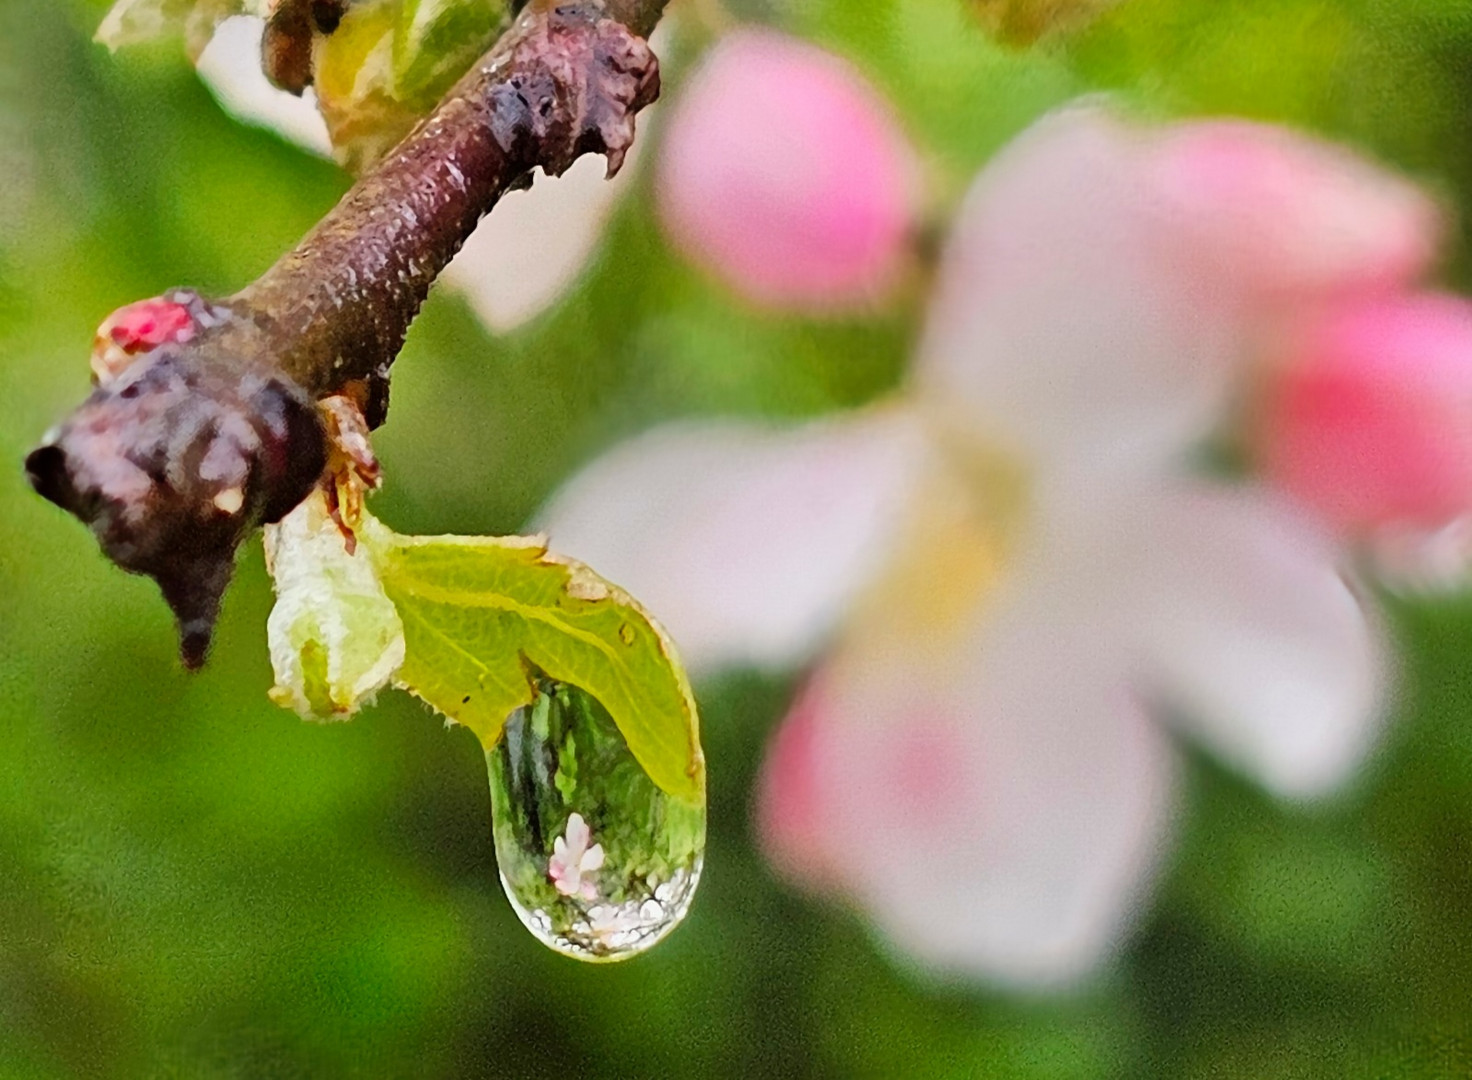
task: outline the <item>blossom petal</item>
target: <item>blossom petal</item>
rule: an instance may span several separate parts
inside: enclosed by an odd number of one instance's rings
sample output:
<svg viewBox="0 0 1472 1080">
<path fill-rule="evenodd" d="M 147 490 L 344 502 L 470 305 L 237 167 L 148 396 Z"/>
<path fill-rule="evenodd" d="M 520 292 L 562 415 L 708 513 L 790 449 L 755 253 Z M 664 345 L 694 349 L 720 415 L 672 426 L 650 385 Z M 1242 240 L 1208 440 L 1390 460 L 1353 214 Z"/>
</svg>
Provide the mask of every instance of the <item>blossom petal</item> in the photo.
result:
<svg viewBox="0 0 1472 1080">
<path fill-rule="evenodd" d="M 1435 203 L 1411 183 L 1339 146 L 1281 127 L 1238 120 L 1216 120 L 1176 125 L 1163 133 L 1156 151 L 1151 183 L 1178 226 L 1162 235 L 1179 256 L 1182 273 L 1220 281 L 1224 287 L 1291 301 L 1346 292 L 1376 291 L 1405 284 L 1427 269 L 1435 256 L 1444 223 Z"/>
<path fill-rule="evenodd" d="M 580 860 L 587 848 L 590 837 L 590 830 L 581 814 L 575 812 L 570 817 L 565 830 L 567 849 L 569 853 L 569 862 L 575 864 Z"/>
<path fill-rule="evenodd" d="M 944 260 L 919 359 L 919 387 L 983 437 L 1002 440 L 1044 468 L 1105 469 L 1141 464 L 1155 468 L 1204 435 L 1223 407 L 1236 344 L 1235 308 L 1220 297 L 1195 290 L 1159 251 L 1160 210 L 1147 183 L 1149 140 L 1098 106 L 1074 107 L 1046 118 L 1000 153 L 978 178 L 955 225 Z"/>
<path fill-rule="evenodd" d="M 1447 294 L 1415 293 L 1332 304 L 1304 321 L 1286 343 L 1265 385 L 1262 413 L 1256 424 L 1257 455 L 1268 478 L 1333 524 L 1352 530 L 1395 525 L 1434 529 L 1472 512 L 1472 303 Z"/>
<path fill-rule="evenodd" d="M 595 844 L 582 855 L 579 866 L 580 871 L 585 874 L 595 872 L 603 867 L 605 860 L 605 853 L 601 844 Z"/>
<path fill-rule="evenodd" d="M 1139 511 L 1141 525 L 1153 539 L 1139 577 L 1147 610 L 1137 624 L 1144 637 L 1146 683 L 1170 706 L 1170 719 L 1230 763 L 1256 776 L 1275 793 L 1292 797 L 1317 796 L 1345 780 L 1364 759 L 1384 723 L 1389 656 L 1379 626 L 1338 570 L 1338 550 L 1290 507 L 1257 493 L 1201 488 L 1180 491 Z"/>
<path fill-rule="evenodd" d="M 692 671 L 741 662 L 776 669 L 800 662 L 829 630 L 852 596 L 880 563 L 898 527 L 909 489 L 927 448 L 909 414 L 895 409 L 786 430 L 731 421 L 673 424 L 650 432 L 616 448 L 572 478 L 554 498 L 539 520 L 556 550 L 582 560 L 635 595 L 666 624 Z"/>
<path fill-rule="evenodd" d="M 839 890 L 858 902 L 892 946 L 932 968 L 1027 988 L 1079 980 L 1107 958 L 1138 909 L 1165 837 L 1174 769 L 1169 745 L 1129 692 L 1116 653 L 1039 603 L 1026 581 L 967 645 L 937 660 L 922 641 L 898 641 L 881 627 L 864 630 L 820 670 L 776 741 L 764 774 L 758 809 L 764 847 L 786 877 L 817 891 Z"/>
</svg>

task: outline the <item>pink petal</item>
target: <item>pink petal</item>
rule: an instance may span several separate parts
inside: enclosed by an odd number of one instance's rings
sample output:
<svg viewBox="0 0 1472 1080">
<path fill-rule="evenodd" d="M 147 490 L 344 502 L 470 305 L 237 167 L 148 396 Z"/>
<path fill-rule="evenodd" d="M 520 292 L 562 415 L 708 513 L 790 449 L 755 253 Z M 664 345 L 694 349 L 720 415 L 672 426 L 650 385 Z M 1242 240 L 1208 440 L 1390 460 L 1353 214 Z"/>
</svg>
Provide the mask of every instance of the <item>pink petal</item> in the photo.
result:
<svg viewBox="0 0 1472 1080">
<path fill-rule="evenodd" d="M 1267 477 L 1337 525 L 1355 529 L 1393 522 L 1440 526 L 1472 510 L 1472 303 L 1451 296 L 1421 295 L 1342 302 L 1308 321 L 1286 346 L 1270 378 L 1257 430 L 1259 456 Z"/>
<path fill-rule="evenodd" d="M 1136 626 L 1143 651 L 1142 680 L 1168 707 L 1162 714 L 1235 766 L 1252 774 L 1277 794 L 1296 797 L 1319 795 L 1346 781 L 1361 764 L 1381 731 L 1387 708 L 1388 650 L 1378 624 L 1340 574 L 1338 549 L 1291 507 L 1250 491 L 1213 490 L 1203 486 L 1162 495 L 1136 508 L 1139 529 L 1151 540 L 1141 554 L 1138 598 L 1144 605 Z"/>
<path fill-rule="evenodd" d="M 919 387 L 980 437 L 1010 445 L 1043 470 L 1156 469 L 1202 437 L 1223 410 L 1234 367 L 1242 362 L 1242 327 L 1234 301 L 1203 291 L 1182 276 L 1161 251 L 1160 233 L 1171 226 L 1149 181 L 1152 164 L 1150 137 L 1095 105 L 1064 110 L 1045 118 L 999 154 L 979 176 L 954 227 L 944 259 L 919 359 Z"/>
<path fill-rule="evenodd" d="M 873 298 L 894 283 L 904 257 L 913 216 L 915 159 L 887 106 L 856 70 L 835 55 L 770 30 L 740 30 L 724 36 L 685 84 L 666 132 L 657 182 L 658 212 L 672 240 L 682 251 L 753 302 L 774 307 L 809 309 L 847 306 Z"/>
<path fill-rule="evenodd" d="M 926 453 L 926 442 L 908 415 L 895 409 L 788 429 L 733 422 L 686 423 L 659 428 L 614 449 L 569 480 L 540 518 L 554 549 L 582 560 L 641 599 L 671 632 L 688 666 L 697 671 L 740 662 L 778 669 L 799 663 L 829 631 L 854 594 L 881 564 L 903 520 L 902 514 Z"/>
<path fill-rule="evenodd" d="M 764 847 L 781 873 L 808 888 L 839 891 L 859 904 L 894 948 L 930 967 L 1015 985 L 1038 986 L 1076 981 L 1107 958 L 1138 910 L 1166 829 L 1173 763 L 1168 747 L 1123 686 L 1122 667 L 1092 634 L 1077 633 L 1021 590 L 961 648 L 937 654 L 925 641 L 898 641 L 882 626 L 864 630 L 823 667 L 793 718 L 776 738 L 762 783 L 758 813 Z"/>
<path fill-rule="evenodd" d="M 590 837 L 590 831 L 583 817 L 578 813 L 574 812 L 569 819 L 565 831 L 567 852 L 574 853 L 569 859 L 570 862 L 580 859 L 586 851 Z"/>
<path fill-rule="evenodd" d="M 605 860 L 605 852 L 600 844 L 595 844 L 585 852 L 580 861 L 580 871 L 585 874 L 595 872 L 603 867 Z"/>
<path fill-rule="evenodd" d="M 824 748 L 822 725 L 827 701 L 815 680 L 803 690 L 773 737 L 759 781 L 756 814 L 758 832 L 768 857 L 789 881 L 810 891 L 842 891 L 845 859 L 841 844 L 832 834 L 819 780 Z"/>
<path fill-rule="evenodd" d="M 1246 290 L 1262 298 L 1298 299 L 1337 292 L 1377 289 L 1404 283 L 1424 271 L 1435 254 L 1442 223 L 1437 207 L 1412 184 L 1340 147 L 1271 125 L 1232 120 L 1182 124 L 1161 135 L 1150 180 L 1178 224 L 1164 236 L 1173 247 L 1184 274 L 1219 282 L 1232 291 Z"/>
</svg>

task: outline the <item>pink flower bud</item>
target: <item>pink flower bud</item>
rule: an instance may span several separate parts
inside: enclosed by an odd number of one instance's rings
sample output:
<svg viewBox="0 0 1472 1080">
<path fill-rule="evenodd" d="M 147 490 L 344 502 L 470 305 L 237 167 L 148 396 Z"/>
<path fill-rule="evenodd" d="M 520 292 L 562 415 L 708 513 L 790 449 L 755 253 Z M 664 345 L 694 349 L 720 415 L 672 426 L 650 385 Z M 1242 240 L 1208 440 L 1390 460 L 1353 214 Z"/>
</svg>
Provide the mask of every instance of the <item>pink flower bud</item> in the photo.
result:
<svg viewBox="0 0 1472 1080">
<path fill-rule="evenodd" d="M 1340 527 L 1352 529 L 1395 523 L 1429 526 L 1444 523 L 1472 509 L 1472 303 L 1446 295 L 1422 294 L 1413 296 L 1345 301 L 1312 316 L 1288 342 L 1271 374 L 1257 432 L 1259 461 L 1269 479 Z"/>
<path fill-rule="evenodd" d="M 732 33 L 714 48 L 686 85 L 668 125 L 657 182 L 658 209 L 674 245 L 748 299 L 766 307 L 806 310 L 850 307 L 875 298 L 893 284 L 902 265 L 912 221 L 916 169 L 912 153 L 885 103 L 848 63 L 817 48 L 771 31 L 751 30 Z"/>
<path fill-rule="evenodd" d="M 1290 298 L 1401 285 L 1417 276 L 1435 256 L 1442 218 L 1434 204 L 1414 185 L 1342 148 L 1280 128 L 1242 121 L 1212 121 L 1180 125 L 1161 138 L 1156 152 L 1155 177 L 1164 209 L 1177 219 L 1170 235 L 1190 269 L 1259 297 Z"/>
</svg>

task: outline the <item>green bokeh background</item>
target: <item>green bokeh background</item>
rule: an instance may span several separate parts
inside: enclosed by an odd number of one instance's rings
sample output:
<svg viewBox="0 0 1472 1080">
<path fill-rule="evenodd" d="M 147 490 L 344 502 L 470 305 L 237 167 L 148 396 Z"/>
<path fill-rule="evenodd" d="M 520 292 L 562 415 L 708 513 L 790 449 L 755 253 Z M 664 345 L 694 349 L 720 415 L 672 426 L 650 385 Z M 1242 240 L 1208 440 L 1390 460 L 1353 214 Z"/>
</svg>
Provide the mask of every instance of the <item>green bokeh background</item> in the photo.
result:
<svg viewBox="0 0 1472 1080">
<path fill-rule="evenodd" d="M 260 272 L 330 206 L 347 184 L 340 173 L 222 115 L 177 51 L 164 45 L 112 57 L 89 42 L 102 0 L 0 0 L 0 464 L 0 653 L 0 1077 L 146 1076 L 853 1077 L 1472 1077 L 1472 598 L 1388 604 L 1405 652 L 1400 705 L 1382 750 L 1359 785 L 1325 806 L 1285 808 L 1203 759 L 1189 758 L 1178 840 L 1153 903 L 1118 964 L 1071 996 L 1027 999 L 926 979 L 885 954 L 854 916 L 809 904 L 777 884 L 754 852 L 748 814 L 753 775 L 789 686 L 738 674 L 701 690 L 712 793 L 706 883 L 687 926 L 647 959 L 595 969 L 555 957 L 522 931 L 495 882 L 484 760 L 474 738 L 395 694 L 348 725 L 311 726 L 268 704 L 264 626 L 271 596 L 257 548 L 245 555 L 208 671 L 190 678 L 178 669 L 169 617 L 150 584 L 108 567 L 83 529 L 28 492 L 19 464 L 26 449 L 83 394 L 92 329 L 113 307 L 181 283 L 225 294 Z M 818 325 L 746 314 L 666 250 L 642 194 L 623 203 L 600 258 L 574 296 L 521 334 L 497 341 L 450 295 L 432 299 L 396 372 L 393 417 L 378 443 L 391 481 L 376 510 L 401 531 L 515 532 L 558 478 L 614 439 L 668 415 L 717 412 L 799 416 L 866 401 L 900 379 L 917 318 L 906 310 L 863 322 Z M 934 165 L 941 200 L 956 195 L 975 166 L 1042 109 L 1078 91 L 1111 87 L 1153 114 L 1232 112 L 1308 125 L 1367 147 L 1472 208 L 1472 5 L 1461 0 L 1128 0 L 1066 53 L 999 54 L 956 0 L 752 0 L 740 5 L 853 57 L 894 100 Z M 1445 277 L 1469 281 L 1465 230 Z"/>
</svg>

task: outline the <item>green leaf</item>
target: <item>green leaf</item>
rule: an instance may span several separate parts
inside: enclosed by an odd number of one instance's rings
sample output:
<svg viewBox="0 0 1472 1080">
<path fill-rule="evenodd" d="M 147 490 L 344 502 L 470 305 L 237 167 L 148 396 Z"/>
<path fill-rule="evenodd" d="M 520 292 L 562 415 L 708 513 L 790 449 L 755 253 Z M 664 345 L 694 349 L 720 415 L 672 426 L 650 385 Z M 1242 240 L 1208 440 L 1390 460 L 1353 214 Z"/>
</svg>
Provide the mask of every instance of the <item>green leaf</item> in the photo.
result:
<svg viewBox="0 0 1472 1080">
<path fill-rule="evenodd" d="M 398 101 L 394 78 L 395 39 L 399 16 L 398 3 L 391 0 L 354 4 L 333 34 L 325 38 L 318 52 L 314 80 L 320 112 L 327 124 L 337 159 L 352 171 L 361 172 L 390 150 L 413 126 L 420 115 Z"/>
<path fill-rule="evenodd" d="M 396 98 L 417 111 L 428 111 L 494 41 L 506 15 L 504 0 L 402 0 L 394 51 L 394 81 Z"/>
<path fill-rule="evenodd" d="M 540 538 L 403 537 L 366 517 L 359 537 L 373 557 L 381 582 L 403 621 L 408 653 L 396 681 L 450 718 L 473 729 L 488 749 L 496 743 L 508 715 L 534 700 L 533 670 L 583 689 L 607 709 L 636 759 L 659 788 L 695 804 L 704 799 L 704 770 L 695 704 L 685 674 L 666 635 L 632 598 L 579 563 L 549 553 Z"/>
<path fill-rule="evenodd" d="M 506 0 L 363 0 L 351 7 L 335 32 L 321 41 L 315 75 L 318 100 L 340 162 L 359 172 L 393 148 L 423 115 L 428 113 L 466 70 L 493 44 L 508 12 Z"/>
</svg>

